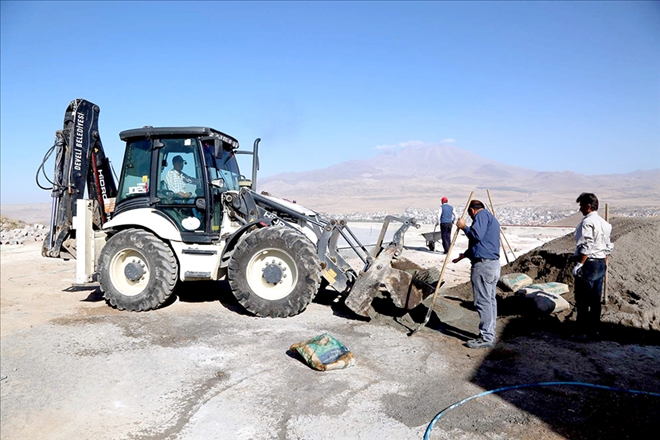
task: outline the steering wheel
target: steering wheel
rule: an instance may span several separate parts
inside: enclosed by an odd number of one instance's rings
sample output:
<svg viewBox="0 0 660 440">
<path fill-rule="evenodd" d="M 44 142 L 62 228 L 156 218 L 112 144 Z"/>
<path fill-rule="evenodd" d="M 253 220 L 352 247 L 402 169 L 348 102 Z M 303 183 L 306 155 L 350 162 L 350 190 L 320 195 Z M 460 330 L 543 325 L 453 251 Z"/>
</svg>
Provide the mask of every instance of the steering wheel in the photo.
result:
<svg viewBox="0 0 660 440">
<path fill-rule="evenodd" d="M 159 197 L 163 203 L 168 204 L 174 203 L 173 202 L 174 198 L 174 194 L 172 191 L 168 190 L 161 190 L 159 194 Z"/>
<path fill-rule="evenodd" d="M 201 197 L 205 196 L 204 195 L 204 190 L 203 185 L 201 179 L 199 179 L 195 185 L 195 191 L 194 196 Z"/>
</svg>

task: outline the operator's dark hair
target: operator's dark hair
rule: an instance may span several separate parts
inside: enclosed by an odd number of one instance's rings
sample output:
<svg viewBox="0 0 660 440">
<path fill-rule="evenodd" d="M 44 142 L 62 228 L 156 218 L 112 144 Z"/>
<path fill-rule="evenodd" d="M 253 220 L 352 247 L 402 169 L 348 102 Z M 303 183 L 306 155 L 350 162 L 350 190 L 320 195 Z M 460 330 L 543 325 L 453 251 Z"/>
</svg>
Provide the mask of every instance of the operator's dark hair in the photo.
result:
<svg viewBox="0 0 660 440">
<path fill-rule="evenodd" d="M 484 204 L 481 201 L 474 199 L 470 201 L 469 208 L 476 210 L 484 209 L 485 208 Z"/>
<path fill-rule="evenodd" d="M 598 199 L 595 194 L 591 193 L 581 193 L 576 200 L 576 203 L 584 204 L 586 205 L 587 204 L 591 205 L 591 209 L 597 212 L 599 205 Z"/>
</svg>

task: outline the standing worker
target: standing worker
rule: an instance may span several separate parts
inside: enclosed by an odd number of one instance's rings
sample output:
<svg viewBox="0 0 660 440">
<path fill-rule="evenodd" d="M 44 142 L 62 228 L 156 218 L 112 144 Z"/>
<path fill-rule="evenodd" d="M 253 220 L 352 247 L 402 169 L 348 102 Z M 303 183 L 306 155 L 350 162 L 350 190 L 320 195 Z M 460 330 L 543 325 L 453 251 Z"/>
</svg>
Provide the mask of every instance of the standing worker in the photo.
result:
<svg viewBox="0 0 660 440">
<path fill-rule="evenodd" d="M 438 213 L 438 217 L 436 221 L 436 227 L 439 223 L 441 230 L 441 235 L 443 247 L 443 254 L 447 254 L 451 244 L 451 234 L 452 226 L 456 219 L 456 216 L 453 208 L 450 204 L 449 206 L 447 197 L 442 197 L 441 202 L 441 206 Z"/>
<path fill-rule="evenodd" d="M 614 246 L 610 241 L 611 225 L 597 214 L 598 200 L 594 193 L 582 193 L 576 200 L 584 217 L 575 229 L 576 250 L 574 256 L 576 263 L 573 269 L 573 274 L 575 278 L 574 293 L 577 312 L 578 339 L 582 340 L 599 338 L 598 328 L 600 323 L 601 307 L 601 297 L 606 268 L 607 259 Z"/>
<path fill-rule="evenodd" d="M 467 226 L 463 218 L 458 219 L 456 224 L 459 229 L 463 230 L 469 241 L 468 250 L 452 261 L 456 263 L 465 258 L 469 258 L 471 262 L 471 279 L 474 303 L 480 318 L 479 330 L 480 336 L 476 339 L 467 341 L 467 348 L 486 348 L 494 346 L 495 334 L 495 327 L 497 315 L 496 287 L 500 274 L 499 250 L 500 246 L 500 225 L 498 221 L 490 212 L 486 210 L 482 202 L 478 200 L 471 200 L 467 211 L 472 220 L 472 226 Z"/>
</svg>

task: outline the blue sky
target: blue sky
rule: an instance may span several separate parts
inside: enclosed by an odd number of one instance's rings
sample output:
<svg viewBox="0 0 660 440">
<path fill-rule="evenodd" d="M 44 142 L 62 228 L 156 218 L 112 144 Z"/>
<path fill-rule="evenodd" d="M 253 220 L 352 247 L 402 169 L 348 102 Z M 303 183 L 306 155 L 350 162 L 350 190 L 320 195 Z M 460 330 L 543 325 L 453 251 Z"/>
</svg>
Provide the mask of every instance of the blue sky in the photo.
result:
<svg viewBox="0 0 660 440">
<path fill-rule="evenodd" d="M 1 2 L 1 203 L 49 202 L 50 194 L 37 188 L 33 175 L 62 124 L 64 109 L 73 98 L 81 97 L 100 105 L 100 133 L 107 153 L 118 172 L 124 152 L 118 132 L 143 126 L 208 125 L 237 137 L 245 149 L 261 136 L 261 176 L 321 168 L 352 159 L 367 159 L 381 150 L 415 141 L 431 144 L 448 143 L 497 161 L 542 171 L 573 171 L 585 174 L 623 173 L 660 166 L 660 2 L 98 2 Z"/>
</svg>

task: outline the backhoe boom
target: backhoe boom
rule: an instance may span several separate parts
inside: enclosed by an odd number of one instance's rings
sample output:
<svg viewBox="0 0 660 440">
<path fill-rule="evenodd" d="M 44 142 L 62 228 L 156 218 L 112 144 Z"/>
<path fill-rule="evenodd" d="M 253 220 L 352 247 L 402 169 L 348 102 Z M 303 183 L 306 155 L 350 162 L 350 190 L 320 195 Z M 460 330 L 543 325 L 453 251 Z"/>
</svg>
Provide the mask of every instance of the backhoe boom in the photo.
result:
<svg viewBox="0 0 660 440">
<path fill-rule="evenodd" d="M 37 174 L 41 171 L 47 158 L 55 151 L 54 177 L 51 190 L 52 202 L 50 233 L 44 242 L 42 249 L 42 256 L 57 258 L 62 257 L 67 258 L 76 257 L 75 234 L 73 219 L 77 214 L 76 201 L 83 198 L 87 188 L 88 198 L 95 201 L 93 211 L 93 228 L 99 230 L 107 220 L 107 214 L 113 210 L 117 190 L 108 159 L 105 154 L 98 131 L 98 123 L 99 107 L 88 101 L 81 99 L 75 99 L 69 105 L 65 113 L 63 129 L 56 132 L 55 143 L 46 156 Z"/>
</svg>

